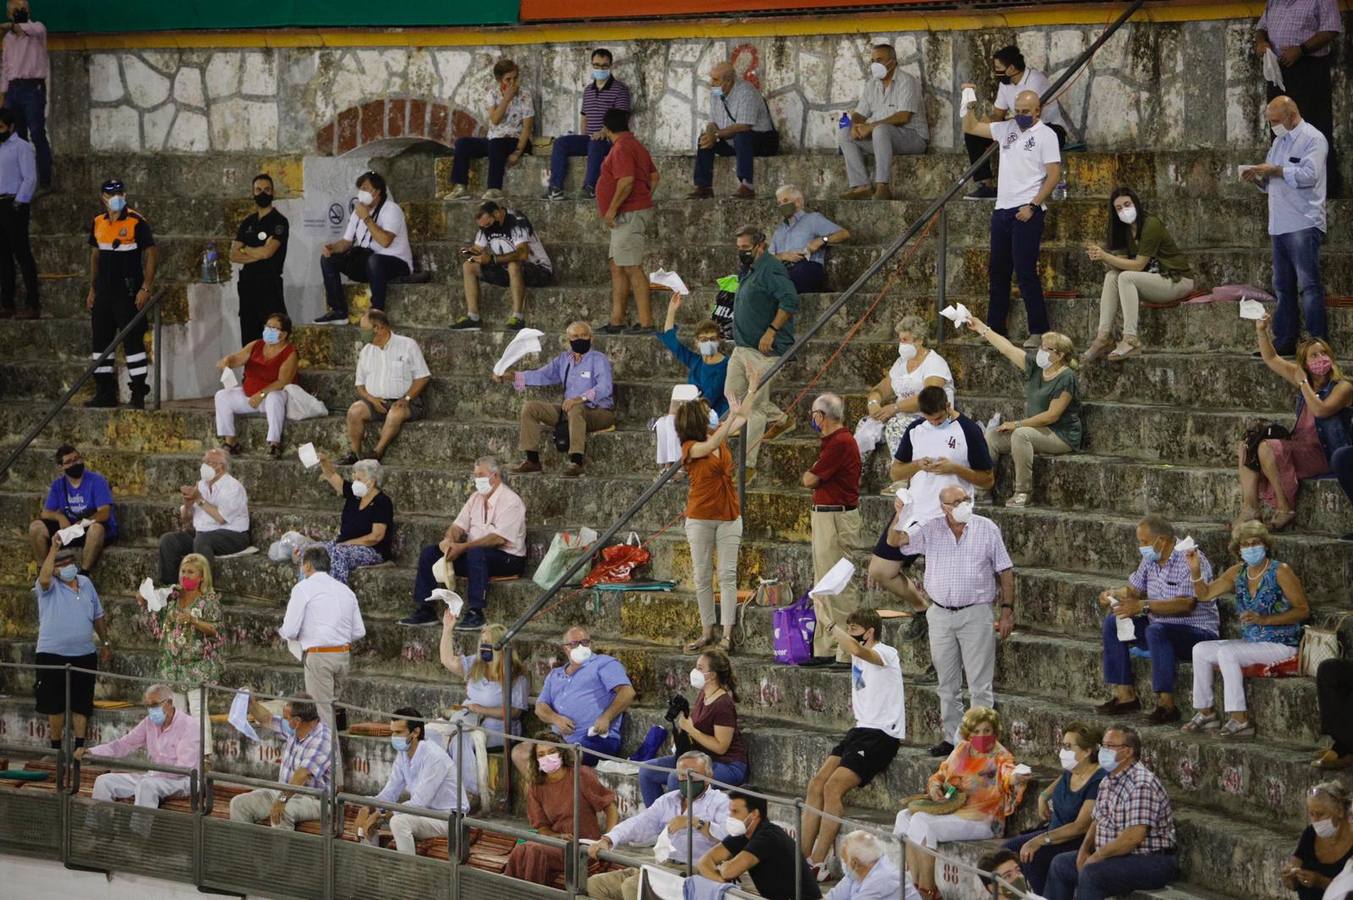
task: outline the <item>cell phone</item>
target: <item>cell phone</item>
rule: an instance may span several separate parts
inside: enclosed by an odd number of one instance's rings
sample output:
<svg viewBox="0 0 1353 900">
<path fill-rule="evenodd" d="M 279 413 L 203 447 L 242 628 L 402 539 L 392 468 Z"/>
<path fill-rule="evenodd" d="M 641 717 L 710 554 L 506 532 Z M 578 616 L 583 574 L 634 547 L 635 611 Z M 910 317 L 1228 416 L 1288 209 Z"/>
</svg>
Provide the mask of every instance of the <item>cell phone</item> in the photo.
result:
<svg viewBox="0 0 1353 900">
<path fill-rule="evenodd" d="M 467 259 L 477 255 L 477 250 L 474 248 L 469 246 L 460 248 L 460 254 Z"/>
</svg>

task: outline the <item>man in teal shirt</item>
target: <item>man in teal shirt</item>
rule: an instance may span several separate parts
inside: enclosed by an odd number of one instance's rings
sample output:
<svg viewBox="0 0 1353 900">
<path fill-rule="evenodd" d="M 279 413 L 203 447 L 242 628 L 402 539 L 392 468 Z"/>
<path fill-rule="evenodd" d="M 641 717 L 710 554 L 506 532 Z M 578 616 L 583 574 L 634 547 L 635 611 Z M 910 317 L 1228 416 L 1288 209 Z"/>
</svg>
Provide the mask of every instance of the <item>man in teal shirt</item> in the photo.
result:
<svg viewBox="0 0 1353 900">
<path fill-rule="evenodd" d="M 747 393 L 750 373 L 756 374 L 758 385 L 754 395 L 743 407 L 747 418 L 747 482 L 753 478 L 762 441 L 771 441 L 794 428 L 794 420 L 768 400 L 771 381 L 763 381 L 759 376 L 794 343 L 792 321 L 798 307 L 798 295 L 783 263 L 769 252 L 764 231 L 754 226 L 745 226 L 736 233 L 736 245 L 740 264 L 743 268 L 734 305 L 733 319 L 735 347 L 727 370 L 726 391 L 731 397 L 740 398 Z"/>
</svg>

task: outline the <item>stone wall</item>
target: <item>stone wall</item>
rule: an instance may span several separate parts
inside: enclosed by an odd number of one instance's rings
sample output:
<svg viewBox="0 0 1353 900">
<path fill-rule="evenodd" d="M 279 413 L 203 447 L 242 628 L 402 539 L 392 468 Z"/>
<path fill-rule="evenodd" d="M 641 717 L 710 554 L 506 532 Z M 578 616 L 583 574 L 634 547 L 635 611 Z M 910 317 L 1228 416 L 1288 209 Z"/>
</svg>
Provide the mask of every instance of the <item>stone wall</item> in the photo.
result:
<svg viewBox="0 0 1353 900">
<path fill-rule="evenodd" d="M 75 51 L 55 54 L 57 71 L 71 82 L 55 92 L 53 118 L 74 117 L 66 149 L 189 152 L 239 150 L 340 154 L 379 139 L 450 141 L 458 134 L 473 133 L 483 119 L 491 64 L 503 52 L 520 62 L 537 105 L 537 132 L 554 136 L 576 128 L 579 91 L 590 67 L 586 45 L 541 44 L 506 47 L 226 49 Z M 971 78 L 990 96 L 989 52 L 1015 40 L 1031 64 L 1057 74 L 1099 34 L 1091 27 L 1052 26 L 1019 30 L 920 32 L 727 40 L 673 39 L 612 43 L 618 73 L 636 93 L 637 131 L 655 151 L 678 152 L 690 150 L 708 109 L 707 69 L 725 57 L 764 89 L 787 148 L 833 148 L 836 122 L 862 91 L 870 43 L 888 41 L 896 45 L 902 65 L 925 83 L 927 111 L 936 150 L 962 146 L 955 113 L 960 83 Z M 1073 134 L 1099 149 L 1220 147 L 1263 143 L 1261 67 L 1248 51 L 1253 24 L 1250 19 L 1133 25 L 1116 35 L 1063 97 Z M 1336 119 L 1347 136 L 1352 109 L 1346 76 L 1337 75 Z"/>
</svg>

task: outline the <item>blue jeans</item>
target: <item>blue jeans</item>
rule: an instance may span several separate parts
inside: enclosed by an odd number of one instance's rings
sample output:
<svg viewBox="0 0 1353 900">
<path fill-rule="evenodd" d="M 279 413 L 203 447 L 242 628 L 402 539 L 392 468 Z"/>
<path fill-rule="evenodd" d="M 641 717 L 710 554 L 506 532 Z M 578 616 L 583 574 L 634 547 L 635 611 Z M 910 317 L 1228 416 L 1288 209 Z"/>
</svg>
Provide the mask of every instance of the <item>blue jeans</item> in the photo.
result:
<svg viewBox="0 0 1353 900">
<path fill-rule="evenodd" d="M 1049 871 L 1053 861 L 1058 855 L 1070 852 L 1073 858 L 1081 843 L 1081 838 L 1075 838 L 1069 841 L 1040 846 L 1028 863 L 1021 863 L 1020 868 L 1027 880 L 1032 892 L 1042 895 L 1049 878 Z M 1050 829 L 1043 827 L 1014 837 L 1004 843 L 1003 848 L 1019 853 L 1022 847 L 1030 841 L 1043 836 Z"/>
<path fill-rule="evenodd" d="M 718 140 L 709 148 L 698 148 L 696 158 L 693 182 L 696 187 L 709 188 L 713 183 L 714 156 L 736 156 L 735 170 L 740 183 L 753 185 L 754 157 L 778 155 L 778 132 L 773 130 L 768 132 L 743 131 L 735 134 L 731 140 Z"/>
<path fill-rule="evenodd" d="M 1325 238 L 1325 233 L 1314 227 L 1271 237 L 1273 260 L 1273 285 L 1278 304 L 1273 325 L 1274 346 L 1286 352 L 1295 347 L 1301 332 L 1298 311 L 1298 297 L 1300 301 L 1300 318 L 1304 318 L 1307 332 L 1311 337 L 1327 337 L 1325 296 L 1320 269 L 1320 250 Z"/>
<path fill-rule="evenodd" d="M 1129 894 L 1137 890 L 1152 890 L 1164 887 L 1178 876 L 1178 865 L 1176 855 L 1162 853 L 1121 856 L 1085 866 L 1083 870 L 1076 870 L 1077 851 L 1059 854 L 1053 861 L 1046 889 L 1043 893 L 1047 900 L 1099 900 Z"/>
<path fill-rule="evenodd" d="M 787 266 L 789 276 L 798 294 L 821 292 L 825 283 L 825 269 L 822 263 L 805 259 Z"/>
<path fill-rule="evenodd" d="M 641 795 L 645 809 L 649 807 L 666 792 L 676 790 L 679 786 L 676 774 L 648 768 L 642 768 L 639 775 Z M 747 765 L 742 762 L 728 764 L 715 761 L 713 765 L 713 777 L 723 783 L 736 786 L 744 784 L 747 776 Z M 649 761 L 653 766 L 674 767 L 677 758 L 674 754 Z"/>
<path fill-rule="evenodd" d="M 343 292 L 341 276 L 345 275 L 352 281 L 370 283 L 371 308 L 384 310 L 388 282 L 393 278 L 411 274 L 408 266 L 401 258 L 375 253 L 365 248 L 351 248 L 345 253 L 321 257 L 321 271 L 328 309 L 332 311 L 346 314 L 348 310 L 347 300 Z"/>
<path fill-rule="evenodd" d="M 1338 449 L 1332 454 L 1330 461 L 1330 468 L 1350 502 L 1353 503 L 1353 446 L 1346 446 Z"/>
<path fill-rule="evenodd" d="M 453 567 L 456 574 L 467 578 L 469 582 L 467 607 L 471 609 L 483 609 L 486 604 L 486 591 L 490 578 L 513 575 L 520 576 L 525 572 L 525 557 L 511 555 L 496 548 L 475 547 L 462 554 L 454 560 Z M 439 545 L 425 546 L 421 552 L 416 572 L 413 594 L 415 604 L 425 601 L 439 585 L 432 573 L 432 566 L 445 556 Z"/>
<path fill-rule="evenodd" d="M 568 158 L 586 156 L 587 161 L 583 184 L 587 188 L 594 188 L 598 179 L 602 164 L 612 146 L 611 141 L 604 139 L 593 140 L 587 135 L 570 134 L 555 138 L 551 152 L 550 175 L 550 190 L 562 190 L 568 167 Z"/>
<path fill-rule="evenodd" d="M 1126 642 L 1118 640 L 1116 628 L 1117 617 L 1111 614 L 1103 621 L 1103 640 L 1104 650 L 1103 669 L 1105 682 L 1110 685 L 1133 685 L 1130 658 L 1131 646 L 1145 644 L 1151 655 L 1152 681 L 1153 690 L 1158 693 L 1174 693 L 1176 660 L 1180 655 L 1190 660 L 1193 646 L 1199 642 L 1217 639 L 1217 635 L 1188 625 L 1151 623 L 1145 615 L 1134 618 L 1136 640 Z"/>
<path fill-rule="evenodd" d="M 1046 212 L 1035 207 L 1032 217 L 1025 223 L 1017 219 L 1018 208 L 997 210 L 993 212 L 990 229 L 988 325 L 999 334 L 1005 335 L 1010 300 L 1012 275 L 1017 279 L 1025 305 L 1029 334 L 1041 334 L 1050 330 L 1042 286 L 1037 269 Z"/>
<path fill-rule="evenodd" d="M 16 113 L 18 117 L 17 128 L 19 135 L 34 144 L 39 181 L 42 186 L 50 185 L 52 178 L 52 154 L 45 127 L 46 103 L 46 82 L 42 79 L 17 79 L 10 82 L 5 94 L 4 107 Z"/>
</svg>

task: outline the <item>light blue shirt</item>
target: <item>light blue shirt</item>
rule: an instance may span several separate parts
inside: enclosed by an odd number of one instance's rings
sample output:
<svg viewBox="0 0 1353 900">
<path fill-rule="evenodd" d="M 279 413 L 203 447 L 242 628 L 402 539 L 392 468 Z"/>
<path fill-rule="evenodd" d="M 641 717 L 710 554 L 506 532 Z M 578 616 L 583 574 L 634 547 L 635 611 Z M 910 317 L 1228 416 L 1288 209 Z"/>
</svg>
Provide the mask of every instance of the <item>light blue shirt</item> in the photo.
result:
<svg viewBox="0 0 1353 900">
<path fill-rule="evenodd" d="M 562 736 L 567 743 L 577 743 L 583 740 L 595 720 L 612 704 L 616 689 L 631 684 L 623 665 L 615 658 L 597 653 L 570 675 L 566 665 L 556 666 L 547 676 L 537 699 L 574 723 L 574 732 Z M 619 715 L 611 722 L 607 737 L 619 740 L 623 715 Z"/>
<path fill-rule="evenodd" d="M 769 249 L 772 254 L 804 250 L 813 239 L 826 237 L 842 229 L 819 212 L 800 210 L 792 217 L 778 226 L 772 236 Z M 807 255 L 808 260 L 821 264 L 825 262 L 826 245 Z"/>
<path fill-rule="evenodd" d="M 34 591 L 37 597 L 39 616 L 39 635 L 35 652 L 72 657 L 94 654 L 93 622 L 103 617 L 104 613 L 97 593 L 91 581 L 86 576 L 76 575 L 77 591 L 53 574 L 49 587 L 44 591 L 39 580 L 35 584 Z"/>
<path fill-rule="evenodd" d="M 0 144 L 0 194 L 14 195 L 15 202 L 25 204 L 30 203 L 37 187 L 37 176 L 35 151 L 31 143 L 23 139 L 16 133 L 11 133 L 10 137 Z"/>
<path fill-rule="evenodd" d="M 1314 228 L 1326 233 L 1326 164 L 1328 144 L 1324 136 L 1308 122 L 1303 120 L 1298 126 L 1284 136 L 1273 141 L 1266 159 L 1268 163 L 1282 168 L 1282 178 L 1268 177 L 1265 184 L 1269 205 L 1269 235 L 1281 235 Z"/>
<path fill-rule="evenodd" d="M 899 895 L 899 888 L 901 877 L 898 867 L 886 857 L 881 857 L 869 871 L 863 880 L 857 880 L 852 870 L 846 868 L 846 875 L 826 896 L 825 900 L 895 900 Z M 905 900 L 920 900 L 920 896 L 911 880 L 907 879 Z"/>
<path fill-rule="evenodd" d="M 468 809 L 468 802 L 463 790 L 458 789 L 456 771 L 447 752 L 434 741 L 422 739 L 412 757 L 405 751 L 397 751 L 392 771 L 385 785 L 375 799 L 396 804 L 404 793 L 409 794 L 407 805 L 433 810 L 448 811 L 453 808 L 464 811 Z"/>
<path fill-rule="evenodd" d="M 683 814 L 684 794 L 682 790 L 673 790 L 664 794 L 649 807 L 620 822 L 606 836 L 614 848 L 625 844 L 638 845 L 652 844 L 673 819 Z M 726 837 L 729 801 L 727 793 L 711 787 L 703 791 L 691 805 L 694 817 L 708 823 L 712 840 L 696 829 L 691 837 L 692 860 L 696 861 Z M 687 832 L 683 829 L 670 836 L 672 847 L 671 862 L 687 863 Z"/>
</svg>

